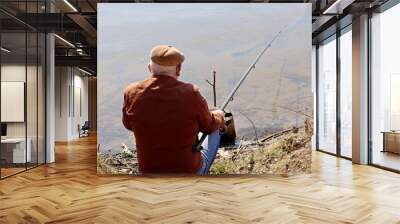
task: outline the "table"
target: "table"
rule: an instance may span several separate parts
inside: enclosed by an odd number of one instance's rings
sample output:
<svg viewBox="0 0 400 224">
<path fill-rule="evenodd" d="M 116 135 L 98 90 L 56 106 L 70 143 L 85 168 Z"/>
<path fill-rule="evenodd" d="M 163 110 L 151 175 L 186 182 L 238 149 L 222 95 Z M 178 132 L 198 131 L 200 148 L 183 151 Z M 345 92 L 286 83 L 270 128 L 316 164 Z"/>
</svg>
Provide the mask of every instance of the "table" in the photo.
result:
<svg viewBox="0 0 400 224">
<path fill-rule="evenodd" d="M 400 131 L 384 131 L 380 133 L 383 133 L 383 148 L 382 152 L 390 152 L 398 154 L 400 154 Z"/>
<path fill-rule="evenodd" d="M 4 138 L 6 139 L 1 139 L 1 148 L 2 152 L 1 153 L 2 159 L 5 159 L 5 163 L 12 163 L 17 164 L 22 163 L 31 162 L 31 147 L 32 143 L 30 138 L 24 139 L 26 138 Z M 25 152 L 25 145 L 27 145 L 26 150 Z M 27 142 L 28 144 L 25 143 Z"/>
</svg>

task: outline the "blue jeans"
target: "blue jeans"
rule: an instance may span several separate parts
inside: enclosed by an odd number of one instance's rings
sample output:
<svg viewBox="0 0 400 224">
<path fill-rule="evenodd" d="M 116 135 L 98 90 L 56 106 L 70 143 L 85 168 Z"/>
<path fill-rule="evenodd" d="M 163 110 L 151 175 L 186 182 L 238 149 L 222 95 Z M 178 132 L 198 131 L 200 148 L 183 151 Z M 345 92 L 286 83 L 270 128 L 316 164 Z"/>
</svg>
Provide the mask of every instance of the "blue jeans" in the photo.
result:
<svg viewBox="0 0 400 224">
<path fill-rule="evenodd" d="M 207 175 L 212 164 L 216 156 L 220 142 L 220 138 L 221 138 L 219 130 L 216 131 L 208 135 L 202 146 L 203 146 L 203 150 L 201 150 L 201 154 L 203 163 L 201 168 L 200 169 L 197 173 L 199 175 Z"/>
</svg>

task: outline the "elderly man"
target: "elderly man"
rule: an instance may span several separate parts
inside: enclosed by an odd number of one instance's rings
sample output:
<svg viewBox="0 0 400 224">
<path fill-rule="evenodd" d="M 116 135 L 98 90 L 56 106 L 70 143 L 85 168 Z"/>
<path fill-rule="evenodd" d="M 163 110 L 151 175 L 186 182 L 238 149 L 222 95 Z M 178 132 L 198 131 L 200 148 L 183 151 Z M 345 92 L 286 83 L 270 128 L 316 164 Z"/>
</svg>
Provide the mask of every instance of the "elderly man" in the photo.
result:
<svg viewBox="0 0 400 224">
<path fill-rule="evenodd" d="M 219 129 L 224 125 L 224 114 L 220 109 L 210 112 L 206 101 L 201 95 L 198 88 L 194 85 L 178 81 L 181 71 L 181 66 L 184 60 L 184 55 L 177 49 L 171 46 L 160 45 L 151 49 L 151 60 L 148 66 L 151 77 L 145 80 L 133 83 L 127 86 L 124 93 L 123 115 L 122 120 L 125 127 L 129 130 L 133 131 L 136 141 L 139 170 L 143 173 L 189 173 L 202 175 L 207 174 L 216 155 L 220 138 Z M 209 147 L 199 152 L 192 150 L 192 146 L 197 142 L 198 131 L 208 134 Z"/>
</svg>

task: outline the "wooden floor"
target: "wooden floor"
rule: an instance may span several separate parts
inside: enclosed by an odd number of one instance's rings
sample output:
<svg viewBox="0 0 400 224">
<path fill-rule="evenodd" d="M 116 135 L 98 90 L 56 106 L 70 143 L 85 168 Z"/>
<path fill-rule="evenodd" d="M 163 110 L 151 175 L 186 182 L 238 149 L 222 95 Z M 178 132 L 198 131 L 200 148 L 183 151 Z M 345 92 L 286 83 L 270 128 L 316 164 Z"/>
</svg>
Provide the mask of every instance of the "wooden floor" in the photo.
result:
<svg viewBox="0 0 400 224">
<path fill-rule="evenodd" d="M 1 176 L 2 178 L 5 177 L 21 172 L 25 171 L 26 169 L 24 166 L 23 168 L 19 167 L 15 168 L 13 167 L 9 168 L 11 167 L 3 168 L 5 167 L 1 168 Z"/>
<path fill-rule="evenodd" d="M 268 176 L 256 177 L 167 177 L 160 178 L 150 177 L 106 177 L 96 176 L 96 140 L 92 137 L 81 141 L 57 145 L 57 163 L 40 167 L 0 181 L 0 223 L 173 223 L 329 223 L 400 223 L 400 175 L 372 167 L 353 165 L 348 161 L 317 152 L 313 154 L 313 173 L 289 178 Z"/>
</svg>

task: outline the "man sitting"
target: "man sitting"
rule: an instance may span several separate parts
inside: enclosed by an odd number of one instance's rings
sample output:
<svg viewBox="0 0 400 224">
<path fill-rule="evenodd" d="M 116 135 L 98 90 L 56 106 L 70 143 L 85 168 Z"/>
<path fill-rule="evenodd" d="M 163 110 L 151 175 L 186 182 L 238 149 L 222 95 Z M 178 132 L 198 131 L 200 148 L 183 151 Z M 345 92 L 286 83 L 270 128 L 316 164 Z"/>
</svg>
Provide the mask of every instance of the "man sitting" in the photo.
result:
<svg viewBox="0 0 400 224">
<path fill-rule="evenodd" d="M 147 67 L 152 76 L 145 80 L 129 84 L 124 92 L 124 98 L 122 122 L 127 129 L 133 131 L 136 140 L 137 154 L 140 173 L 178 173 L 207 174 L 216 155 L 220 139 L 219 130 L 224 124 L 224 113 L 220 109 L 210 112 L 206 101 L 201 95 L 198 88 L 194 85 L 178 81 L 181 71 L 181 67 L 185 56 L 177 49 L 171 46 L 160 45 L 151 49 L 151 60 Z M 196 142 L 199 131 L 209 135 L 209 147 L 199 152 L 193 151 L 192 147 Z"/>
</svg>

